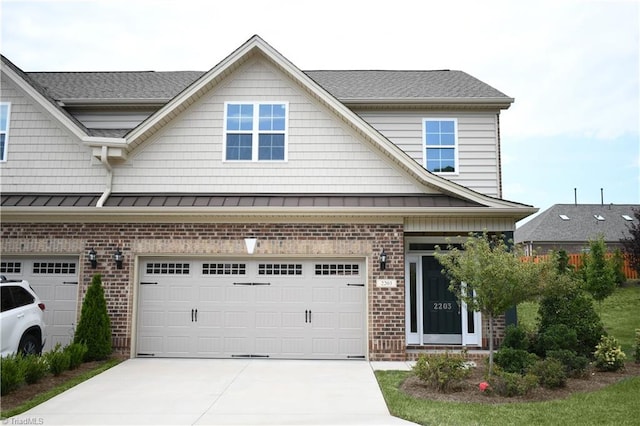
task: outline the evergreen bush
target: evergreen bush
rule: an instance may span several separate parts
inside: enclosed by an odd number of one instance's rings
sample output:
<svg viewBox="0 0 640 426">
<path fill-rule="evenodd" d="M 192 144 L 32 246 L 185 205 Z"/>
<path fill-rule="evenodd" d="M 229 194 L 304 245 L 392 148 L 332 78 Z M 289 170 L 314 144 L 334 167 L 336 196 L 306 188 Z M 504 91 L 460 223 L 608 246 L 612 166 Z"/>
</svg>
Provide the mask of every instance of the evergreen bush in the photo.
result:
<svg viewBox="0 0 640 426">
<path fill-rule="evenodd" d="M 63 372 L 69 369 L 70 363 L 70 355 L 65 351 L 61 349 L 60 343 L 57 343 L 54 349 L 44 354 L 47 363 L 50 371 L 54 376 L 59 376 Z"/>
<path fill-rule="evenodd" d="M 596 347 L 595 356 L 595 365 L 598 370 L 603 371 L 616 371 L 624 367 L 624 362 L 626 356 L 617 340 L 612 336 L 603 336 Z"/>
<path fill-rule="evenodd" d="M 537 356 L 522 349 L 515 349 L 508 347 L 503 347 L 496 352 L 494 362 L 505 372 L 523 374 L 538 360 Z"/>
<path fill-rule="evenodd" d="M 578 343 L 577 334 L 575 330 L 571 329 L 565 324 L 553 324 L 540 333 L 538 337 L 538 345 L 539 349 L 538 352 L 545 357 L 548 351 L 561 350 L 565 349 L 570 350 L 574 350 Z"/>
<path fill-rule="evenodd" d="M 70 358 L 70 362 L 69 369 L 74 369 L 78 367 L 83 361 L 84 357 L 88 350 L 87 344 L 83 343 L 72 343 L 64 348 L 64 351 L 68 353 Z"/>
<path fill-rule="evenodd" d="M 511 324 L 507 326 L 505 331 L 505 335 L 504 339 L 502 343 L 502 347 L 525 350 L 529 350 L 530 343 L 528 334 L 527 330 L 523 326 Z"/>
<path fill-rule="evenodd" d="M 585 357 L 576 353 L 575 351 L 567 349 L 560 349 L 556 350 L 546 351 L 547 358 L 552 358 L 561 362 L 565 368 L 565 370 L 567 377 L 577 378 L 585 376 L 589 360 Z"/>
<path fill-rule="evenodd" d="M 93 276 L 92 282 L 88 289 L 83 302 L 80 319 L 74 337 L 74 343 L 85 343 L 88 349 L 84 357 L 84 361 L 101 360 L 108 358 L 112 352 L 112 346 L 110 320 L 108 314 L 100 273 Z"/>
<path fill-rule="evenodd" d="M 496 368 L 493 375 L 488 380 L 491 391 L 501 396 L 510 397 L 527 395 L 529 392 L 538 387 L 538 377 L 532 374 L 523 375 L 516 373 L 511 373 L 503 371 L 499 368 Z"/>
<path fill-rule="evenodd" d="M 544 334 L 546 330 L 556 325 L 561 324 L 576 332 L 577 344 L 574 349 L 578 354 L 591 359 L 601 336 L 606 333 L 602 321 L 594 308 L 592 299 L 581 289 L 579 284 L 566 274 L 557 276 L 556 282 L 546 290 L 540 302 L 538 314 L 539 320 L 539 335 Z M 542 346 L 538 343 L 538 347 Z"/>
<path fill-rule="evenodd" d="M 636 363 L 640 363 L 640 329 L 636 329 L 635 332 L 635 339 L 634 358 Z"/>
<path fill-rule="evenodd" d="M 23 357 L 19 355 L 10 355 L 0 358 L 0 394 L 5 395 L 19 387 L 25 380 Z"/>
<path fill-rule="evenodd" d="M 422 354 L 419 357 L 413 370 L 417 377 L 427 385 L 436 389 L 441 392 L 447 392 L 459 389 L 462 384 L 463 379 L 467 378 L 472 373 L 463 356 L 452 354 L 447 352 L 442 355 L 437 355 L 429 356 Z"/>
<path fill-rule="evenodd" d="M 538 383 L 545 388 L 552 389 L 566 386 L 567 377 L 565 372 L 565 368 L 561 362 L 554 358 L 546 358 L 546 359 L 538 361 L 531 367 L 530 372 L 534 375 L 538 377 Z"/>
<path fill-rule="evenodd" d="M 47 363 L 44 357 L 32 354 L 24 357 L 24 370 L 25 382 L 28 384 L 34 384 L 40 381 L 49 371 Z"/>
</svg>

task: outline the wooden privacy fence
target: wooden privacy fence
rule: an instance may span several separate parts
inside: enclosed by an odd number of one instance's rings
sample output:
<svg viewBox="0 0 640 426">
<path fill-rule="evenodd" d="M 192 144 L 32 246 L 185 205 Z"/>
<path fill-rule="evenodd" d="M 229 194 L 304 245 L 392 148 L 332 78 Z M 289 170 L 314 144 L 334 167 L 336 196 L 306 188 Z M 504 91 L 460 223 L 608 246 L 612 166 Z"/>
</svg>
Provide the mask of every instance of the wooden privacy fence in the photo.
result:
<svg viewBox="0 0 640 426">
<path fill-rule="evenodd" d="M 631 267 L 631 264 L 628 258 L 625 258 L 623 267 L 623 271 L 627 279 L 638 279 L 639 277 L 637 271 Z M 578 269 L 582 266 L 583 262 L 583 254 L 579 253 L 575 253 L 573 254 L 568 254 L 569 259 L 568 263 Z M 533 259 L 536 263 L 540 260 L 547 260 L 549 257 L 549 255 L 538 255 L 533 257 Z M 609 259 L 614 256 L 612 253 L 606 253 L 605 257 Z M 531 256 L 524 258 L 528 260 L 532 258 Z"/>
</svg>

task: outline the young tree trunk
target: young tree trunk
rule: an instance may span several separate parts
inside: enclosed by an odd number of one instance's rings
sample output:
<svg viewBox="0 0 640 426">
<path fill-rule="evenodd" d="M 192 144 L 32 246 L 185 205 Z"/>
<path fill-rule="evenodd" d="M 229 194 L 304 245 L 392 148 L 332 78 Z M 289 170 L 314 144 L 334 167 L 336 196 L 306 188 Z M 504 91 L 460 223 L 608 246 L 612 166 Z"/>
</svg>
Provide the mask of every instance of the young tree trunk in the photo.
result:
<svg viewBox="0 0 640 426">
<path fill-rule="evenodd" d="M 491 376 L 493 371 L 493 347 L 494 343 L 493 328 L 493 316 L 489 315 L 488 321 L 489 319 L 489 376 Z"/>
</svg>

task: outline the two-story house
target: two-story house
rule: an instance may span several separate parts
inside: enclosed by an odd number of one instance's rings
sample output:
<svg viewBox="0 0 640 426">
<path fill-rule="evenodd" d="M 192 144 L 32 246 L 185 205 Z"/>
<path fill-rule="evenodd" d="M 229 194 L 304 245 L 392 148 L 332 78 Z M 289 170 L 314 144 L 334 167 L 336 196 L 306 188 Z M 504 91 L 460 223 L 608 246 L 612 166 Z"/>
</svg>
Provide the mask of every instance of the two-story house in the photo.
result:
<svg viewBox="0 0 640 426">
<path fill-rule="evenodd" d="M 405 360 L 428 348 L 486 347 L 486 320 L 455 300 L 434 256 L 435 245 L 446 245 L 447 239 L 482 230 L 512 235 L 517 221 L 538 211 L 530 206 L 502 199 L 499 116 L 514 100 L 462 71 L 302 71 L 256 35 L 207 72 L 25 72 L 3 57 L 0 108 L 2 217 L 1 274 L 29 280 L 47 305 L 50 344 L 70 341 L 85 291 L 94 274 L 101 274 L 111 320 L 114 347 L 134 357 L 251 357 L 335 359 Z"/>
</svg>

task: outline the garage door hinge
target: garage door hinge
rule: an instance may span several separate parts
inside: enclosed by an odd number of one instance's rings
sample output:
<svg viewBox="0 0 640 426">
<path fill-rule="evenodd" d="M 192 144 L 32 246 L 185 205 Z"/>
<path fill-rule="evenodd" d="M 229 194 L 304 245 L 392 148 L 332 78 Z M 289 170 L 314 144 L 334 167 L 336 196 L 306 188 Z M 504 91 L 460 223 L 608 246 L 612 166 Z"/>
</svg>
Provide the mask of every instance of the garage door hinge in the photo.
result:
<svg viewBox="0 0 640 426">
<path fill-rule="evenodd" d="M 347 286 L 354 286 L 363 287 L 366 285 L 364 284 L 360 284 L 348 283 Z"/>
<path fill-rule="evenodd" d="M 268 286 L 272 284 L 270 283 L 258 283 L 254 282 L 238 283 L 234 282 L 233 285 L 252 286 Z"/>
<path fill-rule="evenodd" d="M 365 359 L 365 356 L 363 355 L 351 355 L 347 356 L 347 359 Z"/>
<path fill-rule="evenodd" d="M 158 283 L 156 282 L 140 282 L 140 285 L 158 285 Z"/>
<path fill-rule="evenodd" d="M 235 355 L 236 354 L 232 355 L 232 358 L 268 358 L 271 356 L 267 355 L 261 355 L 251 354 Z"/>
</svg>

